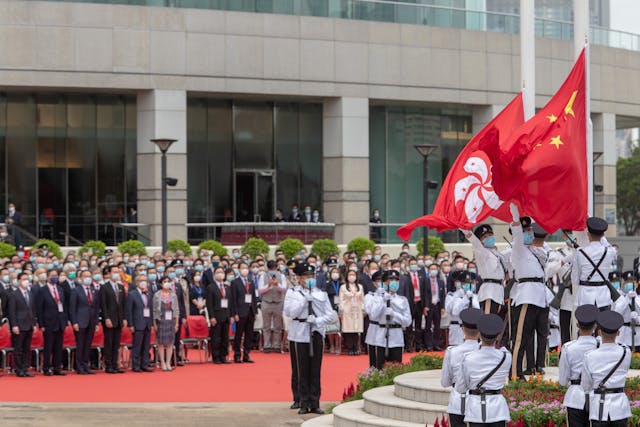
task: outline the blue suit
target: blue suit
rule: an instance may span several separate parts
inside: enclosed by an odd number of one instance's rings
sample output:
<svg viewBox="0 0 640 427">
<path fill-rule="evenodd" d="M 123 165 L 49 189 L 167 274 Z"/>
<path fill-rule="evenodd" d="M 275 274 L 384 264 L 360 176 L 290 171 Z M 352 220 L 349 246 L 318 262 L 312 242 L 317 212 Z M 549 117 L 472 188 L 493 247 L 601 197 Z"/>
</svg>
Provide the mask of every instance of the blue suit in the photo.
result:
<svg viewBox="0 0 640 427">
<path fill-rule="evenodd" d="M 89 303 L 89 297 L 83 285 L 78 285 L 70 292 L 69 318 L 73 326 L 77 324 L 79 329 L 75 332 L 76 340 L 76 370 L 79 372 L 85 372 L 89 370 L 88 362 L 91 345 L 99 318 L 100 306 L 99 293 L 93 286 L 89 286 L 89 292 L 91 296 L 91 303 Z"/>
<path fill-rule="evenodd" d="M 49 372 L 52 368 L 56 371 L 62 371 L 62 352 L 64 331 L 68 322 L 67 314 L 64 310 L 65 302 L 63 289 L 56 284 L 52 289 L 48 284 L 39 290 L 36 295 L 36 309 L 39 327 L 44 328 L 44 360 L 43 367 L 45 372 Z M 57 294 L 58 302 L 51 293 L 53 288 Z"/>
<path fill-rule="evenodd" d="M 152 293 L 147 291 L 146 296 L 146 305 L 143 299 L 141 291 L 137 288 L 130 290 L 127 300 L 126 316 L 129 327 L 134 328 L 133 338 L 132 361 L 133 370 L 148 369 L 150 362 L 149 354 L 151 330 L 153 323 L 152 313 L 153 305 Z"/>
</svg>

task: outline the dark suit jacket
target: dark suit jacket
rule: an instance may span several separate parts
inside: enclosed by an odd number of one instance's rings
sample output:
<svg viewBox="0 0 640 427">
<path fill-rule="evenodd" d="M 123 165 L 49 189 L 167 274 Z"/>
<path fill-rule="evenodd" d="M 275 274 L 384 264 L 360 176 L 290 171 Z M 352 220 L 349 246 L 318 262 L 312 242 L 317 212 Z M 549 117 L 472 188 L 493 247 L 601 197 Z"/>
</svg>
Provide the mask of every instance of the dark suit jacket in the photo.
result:
<svg viewBox="0 0 640 427">
<path fill-rule="evenodd" d="M 425 282 L 426 292 L 421 295 L 421 299 L 423 306 L 427 308 L 431 306 L 432 297 L 431 290 L 431 278 L 427 277 Z M 444 308 L 446 295 L 447 294 L 445 282 L 438 277 L 437 278 L 437 284 L 439 296 L 439 302 L 437 305 L 438 309 Z"/>
<path fill-rule="evenodd" d="M 358 273 L 358 282 L 363 286 L 363 290 L 365 295 L 371 292 L 375 292 L 377 290 L 375 285 L 373 281 L 369 275 L 361 273 Z"/>
<path fill-rule="evenodd" d="M 411 273 L 400 276 L 400 286 L 398 294 L 406 297 L 409 303 L 412 315 L 416 315 L 416 306 L 414 301 L 415 293 Z M 426 285 L 426 277 L 423 270 L 417 271 L 418 277 L 418 284 L 421 296 L 420 298 L 421 302 L 424 302 L 423 296 L 426 295 L 429 302 L 431 299 L 431 290 Z"/>
<path fill-rule="evenodd" d="M 100 287 L 99 297 L 101 305 L 102 321 L 106 328 L 106 319 L 111 320 L 114 328 L 119 328 L 123 326 L 123 320 L 125 319 L 126 301 L 126 297 L 124 287 L 118 283 L 118 298 L 116 298 L 111 281 L 107 281 Z"/>
<path fill-rule="evenodd" d="M 16 289 L 11 293 L 11 297 L 9 299 L 9 303 L 8 316 L 10 325 L 13 329 L 16 325 L 22 332 L 26 332 L 32 330 L 36 323 L 36 307 L 33 295 L 30 291 L 26 291 L 29 293 L 29 303 L 28 305 L 20 289 Z"/>
<path fill-rule="evenodd" d="M 71 284 L 67 278 L 67 280 L 59 282 L 58 286 L 62 288 L 65 295 L 65 311 L 69 312 L 71 297 L 72 290 Z"/>
<path fill-rule="evenodd" d="M 212 269 L 208 268 L 203 271 L 202 277 L 201 284 L 206 290 L 210 284 L 214 283 L 214 273 Z"/>
<path fill-rule="evenodd" d="M 83 286 L 76 286 L 76 288 L 71 291 L 69 307 L 69 318 L 72 325 L 78 324 L 80 329 L 81 328 L 95 327 L 98 322 L 101 304 L 98 291 L 92 285 L 89 287 L 92 297 L 92 301 L 90 305 L 86 293 Z"/>
<path fill-rule="evenodd" d="M 68 321 L 67 312 L 59 312 L 58 306 L 47 285 L 38 291 L 36 298 L 36 308 L 38 325 L 52 331 L 59 331 L 65 329 Z M 56 286 L 60 301 L 64 307 L 65 303 L 64 298 L 64 292 L 60 286 Z"/>
<path fill-rule="evenodd" d="M 128 293 L 126 316 L 129 327 L 135 327 L 135 330 L 140 330 L 151 329 L 153 322 L 153 318 L 152 314 L 153 308 L 153 297 L 151 293 L 147 292 L 147 306 L 144 305 L 141 293 L 138 289 L 134 289 Z M 144 310 L 145 308 L 149 309 L 149 316 L 144 318 Z"/>
<path fill-rule="evenodd" d="M 16 210 L 14 213 L 13 217 L 10 217 L 8 211 L 5 217 L 5 220 L 10 218 L 13 222 L 14 225 L 20 226 L 21 224 L 21 222 L 22 216 L 20 211 Z"/>
<path fill-rule="evenodd" d="M 257 303 L 255 293 L 255 283 L 252 281 L 248 281 L 249 285 L 249 290 L 248 294 L 252 297 L 251 304 L 245 302 L 245 296 L 247 293 L 245 286 L 242 281 L 242 278 L 238 277 L 231 284 L 231 290 L 232 300 L 230 303 L 231 315 L 233 316 L 237 315 L 241 317 L 254 316 L 257 314 Z"/>
<path fill-rule="evenodd" d="M 227 320 L 230 316 L 231 308 L 232 292 L 230 286 L 224 284 L 225 292 L 225 296 L 229 301 L 229 308 L 221 308 L 221 302 L 222 296 L 217 284 L 214 282 L 205 290 L 206 305 L 210 318 L 214 318 L 219 322 Z"/>
<path fill-rule="evenodd" d="M 9 309 L 9 302 L 13 295 L 13 291 L 11 287 L 4 289 L 3 286 L 0 286 L 0 305 L 1 313 L 2 317 L 8 317 Z"/>
<path fill-rule="evenodd" d="M 290 214 L 287 220 L 290 222 L 301 222 L 302 220 L 302 214 L 299 210 L 298 213 L 295 215 L 293 215 L 293 213 Z"/>
</svg>

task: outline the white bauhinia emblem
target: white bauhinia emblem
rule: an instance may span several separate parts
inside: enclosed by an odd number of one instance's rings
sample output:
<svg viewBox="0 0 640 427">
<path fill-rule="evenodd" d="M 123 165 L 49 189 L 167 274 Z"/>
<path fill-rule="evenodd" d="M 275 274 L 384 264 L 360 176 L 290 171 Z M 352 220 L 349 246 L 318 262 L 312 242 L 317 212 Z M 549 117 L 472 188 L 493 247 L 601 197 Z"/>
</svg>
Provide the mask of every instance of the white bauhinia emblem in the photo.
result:
<svg viewBox="0 0 640 427">
<path fill-rule="evenodd" d="M 469 175 L 459 180 L 455 185 L 455 202 L 464 201 L 465 213 L 469 222 L 472 223 L 477 223 L 477 218 L 484 209 L 485 204 L 494 210 L 499 208 L 503 203 L 498 196 L 493 190 L 489 167 L 483 159 L 479 157 L 470 157 L 464 165 L 464 169 Z"/>
</svg>

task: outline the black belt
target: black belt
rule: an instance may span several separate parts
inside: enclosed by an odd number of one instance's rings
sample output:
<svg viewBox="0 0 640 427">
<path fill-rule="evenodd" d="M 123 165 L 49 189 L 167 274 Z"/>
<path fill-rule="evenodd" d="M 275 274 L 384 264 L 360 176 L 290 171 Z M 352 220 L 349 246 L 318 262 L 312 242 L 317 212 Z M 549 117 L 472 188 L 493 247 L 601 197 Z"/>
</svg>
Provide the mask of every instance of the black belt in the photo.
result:
<svg viewBox="0 0 640 427">
<path fill-rule="evenodd" d="M 579 285 L 583 286 L 594 287 L 601 286 L 605 286 L 607 283 L 603 281 L 599 282 L 593 282 L 581 281 L 580 280 Z"/>
<path fill-rule="evenodd" d="M 282 303 L 282 301 L 265 301 L 267 300 L 263 301 L 263 303 L 267 303 L 276 304 Z"/>
<path fill-rule="evenodd" d="M 306 317 L 305 319 L 299 318 L 293 318 L 292 320 L 300 322 L 307 322 L 307 321 Z"/>
<path fill-rule="evenodd" d="M 397 324 L 381 325 L 380 324 L 378 325 L 382 328 L 386 328 L 387 326 L 391 329 L 396 328 L 402 328 L 402 325 Z"/>
<path fill-rule="evenodd" d="M 379 327 L 379 322 L 375 321 L 369 321 L 369 324 L 372 325 L 378 325 Z"/>
<path fill-rule="evenodd" d="M 631 323 L 630 322 L 627 322 L 623 323 L 623 327 L 624 326 L 630 327 L 631 325 Z"/>
<path fill-rule="evenodd" d="M 624 393 L 625 391 L 623 387 L 619 387 L 621 388 L 602 388 L 594 390 L 594 393 L 603 395 L 606 394 L 611 394 Z"/>
<path fill-rule="evenodd" d="M 490 283 L 503 284 L 503 279 L 487 279 L 483 278 L 482 281 L 484 283 Z"/>
<path fill-rule="evenodd" d="M 523 278 L 517 279 L 518 283 L 531 282 L 545 283 L 544 278 L 538 277 L 529 277 L 527 278 Z"/>
<path fill-rule="evenodd" d="M 455 321 L 450 321 L 450 325 L 460 325 L 460 322 L 458 321 L 453 320 Z"/>
<path fill-rule="evenodd" d="M 581 380 L 579 377 L 578 379 L 574 379 L 570 380 L 570 384 L 573 385 L 579 385 L 581 384 Z"/>
<path fill-rule="evenodd" d="M 498 395 L 502 394 L 502 389 L 492 390 L 479 390 L 475 389 L 477 390 L 469 390 L 469 394 L 472 395 L 476 395 L 480 396 L 485 395 Z"/>
<path fill-rule="evenodd" d="M 550 325 L 550 329 L 559 329 L 559 326 L 557 325 Z"/>
</svg>

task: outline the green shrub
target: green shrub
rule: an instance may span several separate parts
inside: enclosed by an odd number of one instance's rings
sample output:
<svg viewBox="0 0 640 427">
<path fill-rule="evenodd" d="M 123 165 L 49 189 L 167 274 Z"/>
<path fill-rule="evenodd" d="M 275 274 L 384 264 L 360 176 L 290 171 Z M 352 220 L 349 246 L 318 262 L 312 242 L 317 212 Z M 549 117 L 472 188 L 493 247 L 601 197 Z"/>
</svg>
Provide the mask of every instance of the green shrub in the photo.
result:
<svg viewBox="0 0 640 427">
<path fill-rule="evenodd" d="M 293 238 L 287 238 L 279 243 L 277 250 L 282 250 L 286 258 L 289 259 L 306 247 L 301 240 Z"/>
<path fill-rule="evenodd" d="M 347 249 L 349 252 L 354 251 L 356 252 L 358 257 L 361 257 L 364 253 L 364 251 L 368 249 L 373 252 L 375 248 L 375 244 L 372 240 L 365 238 L 361 237 L 357 237 L 350 241 L 347 246 Z"/>
<path fill-rule="evenodd" d="M 101 257 L 104 255 L 106 249 L 106 245 L 104 242 L 97 240 L 92 240 L 86 242 L 79 250 L 79 255 L 84 255 L 82 254 L 89 253 Z"/>
<path fill-rule="evenodd" d="M 443 241 L 439 237 L 435 236 L 428 236 L 428 254 L 434 257 L 439 253 L 446 250 Z M 417 242 L 416 246 L 418 253 L 421 254 L 423 253 L 423 239 L 421 239 Z"/>
<path fill-rule="evenodd" d="M 167 243 L 167 247 L 169 251 L 175 254 L 178 250 L 182 250 L 185 255 L 191 255 L 192 251 L 191 247 L 186 241 L 178 239 L 174 239 L 176 240 L 169 240 Z"/>
<path fill-rule="evenodd" d="M 8 243 L 2 242 L 0 242 L 0 258 L 9 258 L 16 254 L 16 248 L 15 246 Z"/>
<path fill-rule="evenodd" d="M 62 258 L 63 256 L 62 252 L 59 245 L 55 242 L 51 240 L 45 239 L 40 239 L 31 247 L 36 249 L 41 247 L 45 245 L 48 247 L 49 252 L 53 253 L 57 258 Z"/>
<path fill-rule="evenodd" d="M 333 255 L 339 255 L 339 249 L 337 244 L 334 240 L 330 239 L 321 239 L 314 241 L 311 248 L 311 252 L 317 254 L 321 260 L 325 260 L 328 256 Z"/>
<path fill-rule="evenodd" d="M 244 253 L 249 254 L 250 257 L 253 258 L 260 254 L 268 254 L 269 250 L 269 246 L 266 241 L 260 238 L 255 238 L 255 237 L 247 240 L 240 250 Z"/>
<path fill-rule="evenodd" d="M 137 240 L 128 240 L 130 241 L 123 242 L 118 245 L 118 251 L 122 254 L 127 253 L 130 255 L 146 255 L 147 251 L 145 245 L 141 241 Z"/>
<path fill-rule="evenodd" d="M 227 255 L 227 250 L 222 244 L 217 241 L 213 240 L 208 240 L 200 243 L 198 250 L 199 254 L 203 249 L 212 252 L 216 255 L 221 256 Z"/>
</svg>

